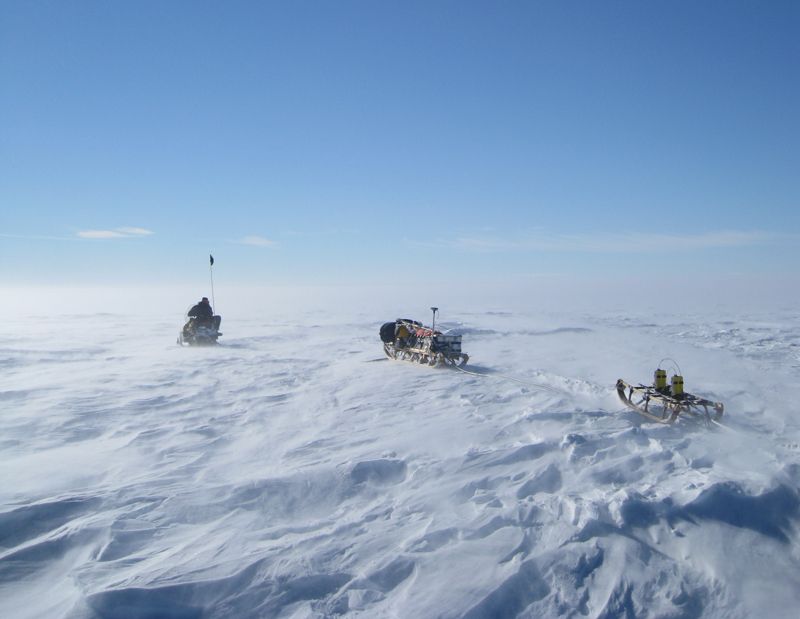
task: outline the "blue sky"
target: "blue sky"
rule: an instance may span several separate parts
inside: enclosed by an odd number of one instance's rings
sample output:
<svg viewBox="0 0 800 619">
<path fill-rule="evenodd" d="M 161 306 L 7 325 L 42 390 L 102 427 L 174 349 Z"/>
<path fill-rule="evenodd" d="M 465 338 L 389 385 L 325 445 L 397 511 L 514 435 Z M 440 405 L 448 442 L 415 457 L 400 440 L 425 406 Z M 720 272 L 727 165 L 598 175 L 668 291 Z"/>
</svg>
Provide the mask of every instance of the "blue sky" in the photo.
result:
<svg viewBox="0 0 800 619">
<path fill-rule="evenodd" d="M 169 284 L 207 275 L 207 253 L 214 250 L 218 277 L 241 284 L 367 283 L 391 278 L 400 263 L 408 276 L 458 280 L 546 276 L 583 278 L 612 273 L 664 277 L 680 273 L 722 278 L 776 276 L 795 282 L 799 268 L 800 197 L 800 2 L 163 2 L 2 2 L 0 19 L 0 284 Z"/>
</svg>

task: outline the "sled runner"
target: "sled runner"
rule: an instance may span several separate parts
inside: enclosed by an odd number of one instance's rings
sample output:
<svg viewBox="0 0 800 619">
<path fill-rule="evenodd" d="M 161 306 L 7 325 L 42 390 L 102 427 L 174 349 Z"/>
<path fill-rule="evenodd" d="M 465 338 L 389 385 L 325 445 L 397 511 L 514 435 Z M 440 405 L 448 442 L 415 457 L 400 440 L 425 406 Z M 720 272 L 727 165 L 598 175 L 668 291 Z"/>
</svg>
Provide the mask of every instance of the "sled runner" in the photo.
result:
<svg viewBox="0 0 800 619">
<path fill-rule="evenodd" d="M 380 330 L 380 336 L 384 346 L 384 351 L 388 358 L 432 366 L 449 365 L 462 368 L 468 362 L 468 355 L 461 352 L 461 335 L 448 335 L 435 330 L 435 321 L 438 308 L 432 307 L 433 315 L 433 322 L 430 328 L 424 326 L 419 322 L 408 319 L 398 319 L 393 322 L 384 323 Z"/>
<path fill-rule="evenodd" d="M 705 399 L 683 391 L 683 377 L 679 375 L 673 375 L 669 387 L 666 382 L 666 372 L 661 369 L 656 369 L 654 382 L 652 386 L 641 385 L 633 386 L 622 379 L 617 380 L 616 387 L 619 398 L 625 405 L 651 420 L 661 423 L 671 424 L 682 414 L 711 421 L 718 421 L 723 413 L 723 404 Z"/>
</svg>

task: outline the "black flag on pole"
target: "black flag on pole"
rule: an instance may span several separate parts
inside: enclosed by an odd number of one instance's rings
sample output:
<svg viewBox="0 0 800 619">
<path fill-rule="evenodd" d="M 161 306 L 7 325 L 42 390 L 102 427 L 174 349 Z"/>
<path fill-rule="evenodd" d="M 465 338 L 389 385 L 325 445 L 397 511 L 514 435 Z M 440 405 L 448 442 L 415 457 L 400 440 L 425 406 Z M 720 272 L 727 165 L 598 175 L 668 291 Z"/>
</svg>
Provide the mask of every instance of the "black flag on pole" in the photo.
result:
<svg viewBox="0 0 800 619">
<path fill-rule="evenodd" d="M 210 260 L 210 266 L 213 266 L 214 262 L 213 254 L 209 256 Z"/>
</svg>

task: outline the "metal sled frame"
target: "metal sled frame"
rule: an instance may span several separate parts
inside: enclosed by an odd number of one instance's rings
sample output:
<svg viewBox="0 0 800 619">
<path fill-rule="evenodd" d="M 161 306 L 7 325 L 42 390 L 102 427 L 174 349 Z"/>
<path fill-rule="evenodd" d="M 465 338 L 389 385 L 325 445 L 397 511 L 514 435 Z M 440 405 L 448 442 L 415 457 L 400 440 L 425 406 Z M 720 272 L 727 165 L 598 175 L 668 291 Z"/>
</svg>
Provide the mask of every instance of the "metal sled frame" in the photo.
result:
<svg viewBox="0 0 800 619">
<path fill-rule="evenodd" d="M 616 384 L 616 388 L 619 398 L 626 406 L 653 421 L 666 424 L 670 424 L 676 421 L 681 414 L 716 422 L 722 417 L 724 407 L 722 403 L 707 400 L 688 393 L 677 396 L 662 392 L 651 386 L 640 385 L 634 386 L 627 383 L 623 379 L 619 379 Z"/>
</svg>

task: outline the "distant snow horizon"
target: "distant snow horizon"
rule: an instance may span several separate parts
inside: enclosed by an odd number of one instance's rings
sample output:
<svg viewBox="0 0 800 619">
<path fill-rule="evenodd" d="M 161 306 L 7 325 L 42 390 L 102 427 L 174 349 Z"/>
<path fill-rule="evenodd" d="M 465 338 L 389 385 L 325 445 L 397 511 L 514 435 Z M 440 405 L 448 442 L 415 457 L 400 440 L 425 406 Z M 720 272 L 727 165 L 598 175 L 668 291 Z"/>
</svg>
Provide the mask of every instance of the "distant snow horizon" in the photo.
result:
<svg viewBox="0 0 800 619">
<path fill-rule="evenodd" d="M 580 311 L 658 311 L 724 312 L 790 310 L 800 304 L 800 276 L 777 274 L 772 276 L 736 275 L 700 278 L 687 274 L 655 279 L 636 277 L 567 277 L 558 275 L 500 276 L 496 280 L 439 278 L 404 274 L 400 270 L 389 278 L 397 281 L 369 284 L 279 285 L 215 282 L 213 292 L 207 279 L 191 284 L 120 285 L 116 284 L 0 285 L 3 301 L 0 316 L 109 313 L 148 315 L 179 314 L 204 295 L 214 299 L 215 311 L 243 316 L 262 315 L 265 310 L 290 311 L 305 309 L 361 311 L 365 310 L 425 313 L 431 305 L 438 305 L 443 311 L 498 310 L 556 311 L 567 308 Z"/>
</svg>

